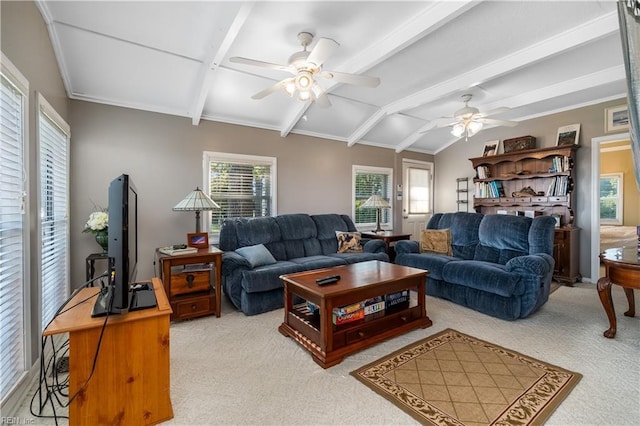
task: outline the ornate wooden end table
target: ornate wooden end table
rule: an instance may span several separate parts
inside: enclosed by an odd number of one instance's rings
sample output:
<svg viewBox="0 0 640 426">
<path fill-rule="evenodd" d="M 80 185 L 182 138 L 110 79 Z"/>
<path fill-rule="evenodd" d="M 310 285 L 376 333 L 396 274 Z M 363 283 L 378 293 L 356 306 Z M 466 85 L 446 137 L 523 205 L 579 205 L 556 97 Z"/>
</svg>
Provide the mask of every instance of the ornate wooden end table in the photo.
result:
<svg viewBox="0 0 640 426">
<path fill-rule="evenodd" d="M 311 353 L 313 360 L 325 369 L 341 362 L 344 357 L 381 341 L 407 332 L 417 328 L 427 328 L 433 324 L 427 315 L 425 301 L 425 290 L 427 271 L 379 261 L 369 261 L 353 264 L 280 276 L 284 284 L 285 309 L 283 322 L 279 327 L 279 331 L 284 335 L 292 338 Z M 338 325 L 333 324 L 333 309 L 351 305 L 381 296 L 394 295 L 406 290 L 415 290 L 416 296 L 392 308 L 388 303 L 384 310 L 367 315 L 356 321 Z M 327 285 L 318 285 L 315 280 L 332 275 L 340 275 L 340 281 Z M 314 312 L 309 311 L 307 301 L 319 308 Z"/>
<path fill-rule="evenodd" d="M 632 248 L 613 248 L 605 250 L 600 256 L 600 260 L 604 264 L 605 270 L 605 276 L 599 279 L 597 283 L 597 288 L 599 297 L 609 320 L 609 328 L 603 333 L 605 337 L 610 338 L 615 337 L 616 331 L 616 321 L 615 312 L 611 296 L 611 285 L 616 284 L 623 287 L 629 306 L 628 310 L 623 315 L 630 317 L 635 317 L 635 303 L 633 289 L 640 289 L 640 263 L 639 254 L 637 248 Z"/>
</svg>

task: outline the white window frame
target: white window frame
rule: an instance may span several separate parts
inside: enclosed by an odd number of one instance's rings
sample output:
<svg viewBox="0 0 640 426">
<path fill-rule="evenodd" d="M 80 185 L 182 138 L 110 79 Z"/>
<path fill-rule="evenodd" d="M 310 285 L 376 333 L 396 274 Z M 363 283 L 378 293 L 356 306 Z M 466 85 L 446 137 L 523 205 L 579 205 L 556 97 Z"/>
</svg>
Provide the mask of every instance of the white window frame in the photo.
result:
<svg viewBox="0 0 640 426">
<path fill-rule="evenodd" d="M 211 162 L 224 162 L 243 163 L 253 165 L 269 165 L 271 169 L 271 216 L 277 216 L 277 157 L 272 157 L 219 152 L 203 151 L 203 187 L 208 195 L 211 195 L 211 188 L 209 176 L 210 166 Z M 215 231 L 211 229 L 211 212 L 204 212 L 205 225 L 203 231 L 209 233 L 209 240 L 214 244 L 219 243 L 219 231 Z"/>
<path fill-rule="evenodd" d="M 613 178 L 618 180 L 618 192 L 617 197 L 609 197 L 615 200 L 616 204 L 616 215 L 615 219 L 604 219 L 600 218 L 600 224 L 605 225 L 622 225 L 624 217 L 623 213 L 624 211 L 624 173 L 607 173 L 603 174 L 600 174 L 600 180 L 603 178 Z M 599 202 L 599 207 L 603 199 L 604 198 L 600 197 Z"/>
<path fill-rule="evenodd" d="M 384 198 L 393 206 L 393 168 L 358 165 L 352 165 L 352 209 L 351 216 L 355 226 L 360 231 L 367 231 L 376 229 L 376 222 L 357 223 L 356 212 L 356 205 L 357 201 L 356 196 L 356 176 L 359 174 L 383 174 L 388 176 L 388 194 L 379 194 Z M 385 215 L 383 212 L 380 222 L 380 226 L 391 230 L 393 223 L 393 208 L 386 209 L 386 219 L 384 221 Z"/>
<path fill-rule="evenodd" d="M 29 187 L 29 88 L 29 82 L 3 53 L 1 53 L 1 71 L 5 78 L 21 93 L 23 101 L 22 116 L 22 160 L 23 176 L 22 199 L 18 202 L 22 204 L 22 260 L 22 305 L 18 310 L 22 316 L 23 325 L 21 334 L 22 342 L 11 342 L 21 344 L 22 356 L 22 365 L 19 371 L 14 371 L 13 385 L 0 391 L 0 411 L 9 413 L 15 411 L 19 404 L 25 387 L 28 385 L 27 376 L 29 368 L 29 355 L 31 351 L 31 329 L 30 306 L 31 294 L 29 285 L 30 281 L 30 258 L 29 229 L 30 219 L 29 198 L 27 194 Z M 0 359 L 0 368 L 7 368 L 9 363 L 4 360 Z"/>
<path fill-rule="evenodd" d="M 69 209 L 69 175 L 70 163 L 69 159 L 70 143 L 70 127 L 42 95 L 38 92 L 37 101 L 37 117 L 38 123 L 36 127 L 38 152 L 38 209 L 40 213 L 38 223 L 38 246 L 40 250 L 38 261 L 38 268 L 40 272 L 41 310 L 41 328 L 44 329 L 60 306 L 65 302 L 70 293 L 70 266 Z M 62 181 L 58 180 L 54 182 L 53 190 L 56 204 L 62 199 L 64 203 L 64 211 L 62 219 L 55 214 L 54 234 L 58 237 L 63 236 L 64 242 L 52 242 L 52 244 L 64 244 L 63 248 L 58 247 L 59 252 L 55 254 L 54 262 L 44 262 L 51 254 L 49 250 L 45 250 L 44 222 L 46 215 L 43 197 L 43 175 L 41 151 L 43 144 L 43 137 L 41 130 L 43 115 L 53 126 L 55 131 L 60 131 L 55 135 L 64 137 L 64 148 L 53 146 L 52 156 L 55 157 L 55 164 L 64 167 Z M 54 175 L 59 179 L 60 173 L 57 169 Z"/>
</svg>

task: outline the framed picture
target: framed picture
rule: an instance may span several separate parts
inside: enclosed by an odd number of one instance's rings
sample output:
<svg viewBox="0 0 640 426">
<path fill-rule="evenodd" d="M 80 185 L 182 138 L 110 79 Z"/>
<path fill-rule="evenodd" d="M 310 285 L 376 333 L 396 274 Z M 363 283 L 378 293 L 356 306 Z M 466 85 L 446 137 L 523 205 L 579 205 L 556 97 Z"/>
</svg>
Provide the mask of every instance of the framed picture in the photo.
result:
<svg viewBox="0 0 640 426">
<path fill-rule="evenodd" d="M 498 153 L 499 145 L 499 140 L 496 140 L 485 143 L 483 150 L 483 154 L 482 155 L 483 157 L 496 155 Z"/>
<path fill-rule="evenodd" d="M 612 132 L 625 131 L 629 129 L 629 110 L 627 105 L 621 105 L 605 109 L 605 132 L 609 133 Z"/>
<path fill-rule="evenodd" d="M 208 233 L 191 233 L 187 234 L 187 244 L 189 247 L 202 248 L 208 248 L 209 246 L 208 237 Z"/>
<path fill-rule="evenodd" d="M 558 128 L 557 140 L 556 146 L 573 145 L 577 145 L 579 141 L 580 124 L 573 124 Z"/>
</svg>

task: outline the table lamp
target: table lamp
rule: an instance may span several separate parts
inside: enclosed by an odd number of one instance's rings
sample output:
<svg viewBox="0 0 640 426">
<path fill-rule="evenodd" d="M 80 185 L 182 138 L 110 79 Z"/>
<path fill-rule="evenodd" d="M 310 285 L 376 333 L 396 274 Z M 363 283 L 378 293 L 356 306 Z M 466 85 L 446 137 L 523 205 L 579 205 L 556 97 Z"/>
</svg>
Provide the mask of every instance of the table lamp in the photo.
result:
<svg viewBox="0 0 640 426">
<path fill-rule="evenodd" d="M 183 200 L 173 207 L 173 211 L 196 211 L 196 233 L 200 233 L 200 211 L 208 211 L 221 208 L 217 203 L 216 203 L 206 194 L 197 187 L 196 189 L 189 193 Z"/>
<path fill-rule="evenodd" d="M 376 228 L 374 232 L 377 233 L 382 231 L 380 224 L 381 208 L 390 208 L 391 206 L 387 201 L 378 195 L 374 194 L 365 201 L 361 206 L 361 208 L 376 208 Z"/>
</svg>

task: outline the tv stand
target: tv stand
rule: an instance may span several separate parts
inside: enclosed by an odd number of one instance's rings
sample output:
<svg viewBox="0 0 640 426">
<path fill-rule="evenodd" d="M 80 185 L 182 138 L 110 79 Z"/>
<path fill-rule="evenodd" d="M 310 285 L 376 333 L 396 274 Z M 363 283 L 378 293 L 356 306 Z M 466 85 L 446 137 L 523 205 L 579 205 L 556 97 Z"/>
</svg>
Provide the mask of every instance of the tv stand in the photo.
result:
<svg viewBox="0 0 640 426">
<path fill-rule="evenodd" d="M 42 334 L 46 336 L 69 332 L 69 395 L 79 394 L 69 405 L 69 425 L 97 424 L 132 424 L 141 425 L 158 424 L 174 417 L 170 397 L 170 341 L 169 324 L 172 311 L 159 278 L 153 278 L 152 283 L 157 303 L 157 307 L 94 319 L 91 314 L 98 288 L 86 288 L 79 291 L 69 303 L 73 308 L 65 311 L 53 320 Z M 106 318 L 106 325 L 93 374 L 92 365 Z"/>
</svg>

